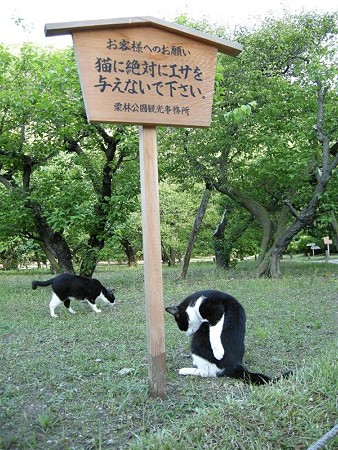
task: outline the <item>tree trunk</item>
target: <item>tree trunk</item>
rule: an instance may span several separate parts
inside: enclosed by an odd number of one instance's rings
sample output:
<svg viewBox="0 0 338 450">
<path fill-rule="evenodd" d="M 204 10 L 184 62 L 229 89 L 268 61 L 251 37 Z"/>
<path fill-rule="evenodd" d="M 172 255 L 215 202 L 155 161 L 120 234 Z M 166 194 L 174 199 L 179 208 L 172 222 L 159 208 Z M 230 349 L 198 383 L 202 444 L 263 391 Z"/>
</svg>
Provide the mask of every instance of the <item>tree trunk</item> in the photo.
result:
<svg viewBox="0 0 338 450">
<path fill-rule="evenodd" d="M 264 258 L 267 252 L 273 236 L 273 231 L 274 229 L 272 220 L 271 220 L 268 212 L 265 207 L 252 198 L 246 193 L 242 192 L 238 190 L 231 190 L 232 198 L 242 204 L 256 219 L 260 223 L 262 227 L 263 234 L 261 242 L 261 248 L 260 253 L 258 257 L 257 264 L 259 264 Z"/>
<path fill-rule="evenodd" d="M 280 262 L 283 252 L 281 249 L 282 248 L 274 247 L 270 253 L 270 257 L 267 269 L 268 269 L 267 274 L 270 278 L 279 278 L 283 275 L 280 269 Z"/>
<path fill-rule="evenodd" d="M 137 266 L 137 260 L 136 253 L 132 245 L 128 239 L 126 238 L 122 238 L 121 240 L 121 244 L 126 254 L 128 261 L 128 266 L 130 267 Z"/>
<path fill-rule="evenodd" d="M 97 203 L 95 207 L 95 213 L 97 218 L 94 229 L 92 231 L 87 242 L 87 250 L 80 267 L 80 274 L 84 276 L 91 277 L 95 270 L 99 259 L 100 251 L 104 248 L 106 233 L 106 227 L 108 212 L 110 207 L 109 203 L 112 196 L 112 185 L 113 175 L 120 167 L 124 159 L 124 155 L 120 155 L 115 165 L 113 163 L 115 159 L 118 146 L 121 139 L 119 133 L 113 136 L 109 135 L 102 126 L 96 124 L 95 128 L 103 140 L 102 149 L 105 155 L 106 160 L 103 168 L 101 184 L 91 173 L 91 165 L 88 165 L 87 173 L 89 174 L 92 184 L 97 196 Z M 77 142 L 69 142 L 69 150 L 83 156 L 83 151 Z"/>
<path fill-rule="evenodd" d="M 161 241 L 161 245 L 162 261 L 164 263 L 168 263 L 169 265 L 169 255 L 163 242 L 164 241 Z"/>
<path fill-rule="evenodd" d="M 260 254 L 258 258 L 257 264 L 260 264 L 263 260 L 269 248 L 273 234 L 273 224 L 269 216 L 269 212 L 259 203 L 248 194 L 237 189 L 230 189 L 223 185 L 218 184 L 214 182 L 215 189 L 222 193 L 226 195 L 239 204 L 247 209 L 256 220 L 261 224 L 262 228 L 263 234 L 261 242 L 261 249 Z"/>
<path fill-rule="evenodd" d="M 280 265 L 280 260 L 282 256 L 283 252 L 279 254 L 279 252 L 275 253 L 273 250 L 269 250 L 264 256 L 257 264 L 253 274 L 259 277 L 266 273 L 269 267 L 269 260 L 271 260 L 271 272 L 270 277 L 277 278 L 281 276 Z M 289 211 L 287 206 L 284 204 L 279 215 L 278 222 L 276 227 L 276 231 L 274 237 L 274 243 L 272 247 L 273 249 L 276 244 L 279 238 L 283 233 L 286 226 L 286 222 Z"/>
<path fill-rule="evenodd" d="M 225 246 L 224 239 L 224 235 L 225 229 L 227 222 L 227 214 L 226 207 L 222 214 L 221 219 L 213 235 L 213 239 L 215 255 L 216 267 L 221 268 L 228 268 L 230 261 L 230 253 L 225 251 L 224 244 Z"/>
<path fill-rule="evenodd" d="M 176 256 L 176 252 L 170 245 L 168 249 L 167 249 L 164 244 L 162 240 L 161 243 L 162 257 L 162 261 L 167 263 L 169 267 L 175 265 Z"/>
<path fill-rule="evenodd" d="M 41 247 L 45 254 L 50 264 L 50 268 L 52 273 L 56 273 L 60 272 L 60 271 L 57 260 L 55 258 L 53 254 L 50 250 L 45 244 L 44 242 L 41 242 Z"/>
<path fill-rule="evenodd" d="M 169 265 L 170 267 L 175 266 L 176 262 L 176 250 L 172 247 L 170 245 L 169 252 Z"/>
<path fill-rule="evenodd" d="M 104 247 L 104 242 L 96 236 L 92 235 L 88 241 L 88 246 L 84 256 L 81 261 L 79 273 L 82 277 L 83 276 L 91 278 L 96 268 L 99 258 L 100 250 Z"/>
<path fill-rule="evenodd" d="M 228 233 L 227 240 L 225 240 L 224 235 L 227 223 L 227 211 L 228 210 L 224 209 L 221 219 L 220 223 L 219 223 L 213 236 L 215 253 L 216 263 L 217 267 L 226 269 L 230 267 L 232 251 L 237 241 L 242 235 L 248 227 L 250 222 L 254 219 L 252 215 L 247 219 L 246 219 L 235 229 L 233 229 L 231 233 Z"/>
<path fill-rule="evenodd" d="M 194 222 L 190 236 L 186 252 L 185 253 L 183 265 L 181 274 L 180 278 L 185 279 L 187 274 L 190 261 L 193 250 L 194 245 L 196 241 L 200 226 L 201 226 L 207 207 L 210 198 L 211 192 L 211 188 L 208 184 L 203 192 L 201 202 L 196 214 Z"/>
<path fill-rule="evenodd" d="M 52 262 L 57 261 L 57 267 L 54 266 L 54 270 L 57 272 L 75 273 L 72 261 L 71 251 L 66 241 L 61 233 L 53 231 L 42 214 L 40 205 L 35 202 L 29 202 L 29 207 L 33 210 L 36 226 L 37 235 L 42 247 L 46 253 L 47 258 Z"/>
<path fill-rule="evenodd" d="M 333 241 L 337 250 L 338 250 L 338 224 L 337 220 L 333 211 L 331 211 L 331 217 L 330 224 L 332 229 L 333 235 Z"/>
</svg>

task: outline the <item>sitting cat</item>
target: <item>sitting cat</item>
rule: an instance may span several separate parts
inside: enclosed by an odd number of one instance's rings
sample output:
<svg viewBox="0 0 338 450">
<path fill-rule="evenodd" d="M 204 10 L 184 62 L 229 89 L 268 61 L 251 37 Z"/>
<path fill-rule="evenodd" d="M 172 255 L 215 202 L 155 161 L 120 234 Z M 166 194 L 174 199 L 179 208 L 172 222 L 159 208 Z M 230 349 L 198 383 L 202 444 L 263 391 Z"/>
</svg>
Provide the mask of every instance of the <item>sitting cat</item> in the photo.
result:
<svg viewBox="0 0 338 450">
<path fill-rule="evenodd" d="M 70 306 L 70 300 L 75 299 L 87 302 L 96 313 L 102 312 L 97 307 L 95 301 L 99 298 L 106 304 L 114 304 L 115 298 L 113 291 L 103 286 L 98 280 L 84 277 L 68 273 L 64 273 L 45 281 L 32 281 L 32 289 L 36 289 L 37 286 L 52 286 L 53 294 L 49 305 L 51 317 L 57 317 L 54 311 L 57 306 L 63 302 L 64 306 L 68 309 L 70 313 L 74 314 L 75 312 Z"/>
<path fill-rule="evenodd" d="M 272 379 L 264 374 L 250 372 L 243 364 L 246 315 L 243 307 L 236 299 L 224 292 L 213 290 L 204 290 L 192 294 L 178 305 L 165 308 L 167 312 L 173 315 L 180 330 L 185 331 L 188 336 L 192 336 L 191 348 L 193 363 L 198 368 L 183 368 L 178 372 L 182 375 L 199 375 L 203 377 L 217 377 L 224 376 L 241 379 L 246 382 L 260 385 L 269 382 L 273 382 L 282 377 L 288 377 L 292 372 L 286 372 L 279 377 Z"/>
</svg>

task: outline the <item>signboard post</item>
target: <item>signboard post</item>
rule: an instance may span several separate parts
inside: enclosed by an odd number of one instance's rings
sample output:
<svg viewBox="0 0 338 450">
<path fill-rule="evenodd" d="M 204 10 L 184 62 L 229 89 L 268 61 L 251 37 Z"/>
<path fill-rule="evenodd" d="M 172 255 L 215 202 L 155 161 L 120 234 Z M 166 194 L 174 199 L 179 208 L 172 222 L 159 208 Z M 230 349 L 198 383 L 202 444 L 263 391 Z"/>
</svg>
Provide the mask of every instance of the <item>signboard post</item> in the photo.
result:
<svg viewBox="0 0 338 450">
<path fill-rule="evenodd" d="M 210 126 L 217 54 L 218 50 L 232 56 L 238 55 L 242 49 L 240 44 L 222 39 L 185 27 L 150 17 L 131 18 L 52 24 L 45 25 L 45 36 L 72 34 L 80 81 L 88 120 L 94 122 L 140 125 L 140 137 L 139 141 L 144 265 L 150 395 L 163 397 L 166 393 L 166 367 L 164 325 L 164 313 L 158 182 L 156 126 L 205 127 Z"/>
<path fill-rule="evenodd" d="M 140 167 L 142 211 L 143 249 L 147 328 L 148 357 L 149 373 L 149 389 L 150 393 L 162 397 L 166 394 L 166 362 L 165 353 L 163 301 L 161 241 L 160 234 L 160 218 L 158 191 L 158 184 L 156 127 L 140 127 Z"/>
</svg>

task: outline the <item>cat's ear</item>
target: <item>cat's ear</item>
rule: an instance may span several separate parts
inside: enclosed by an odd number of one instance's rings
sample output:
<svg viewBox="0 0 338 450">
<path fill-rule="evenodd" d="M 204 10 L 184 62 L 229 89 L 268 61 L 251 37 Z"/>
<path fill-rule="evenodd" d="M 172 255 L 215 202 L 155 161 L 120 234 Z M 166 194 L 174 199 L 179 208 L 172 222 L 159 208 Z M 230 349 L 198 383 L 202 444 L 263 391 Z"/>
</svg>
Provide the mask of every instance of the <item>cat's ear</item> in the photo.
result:
<svg viewBox="0 0 338 450">
<path fill-rule="evenodd" d="M 168 306 L 170 307 L 166 307 L 165 310 L 171 314 L 175 316 L 176 314 L 177 316 L 178 311 L 178 307 L 176 306 Z"/>
</svg>

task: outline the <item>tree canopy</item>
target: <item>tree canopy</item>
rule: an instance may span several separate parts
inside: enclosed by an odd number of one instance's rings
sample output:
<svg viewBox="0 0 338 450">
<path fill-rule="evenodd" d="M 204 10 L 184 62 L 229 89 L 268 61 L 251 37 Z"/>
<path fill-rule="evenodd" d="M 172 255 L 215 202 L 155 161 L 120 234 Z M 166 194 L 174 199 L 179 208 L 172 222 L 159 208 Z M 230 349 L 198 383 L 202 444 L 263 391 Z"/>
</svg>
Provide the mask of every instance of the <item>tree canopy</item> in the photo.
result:
<svg viewBox="0 0 338 450">
<path fill-rule="evenodd" d="M 194 24 L 186 17 L 178 18 L 183 24 L 238 41 L 244 45 L 244 51 L 236 58 L 218 54 L 212 121 L 209 129 L 159 129 L 159 166 L 161 185 L 161 211 L 163 252 L 166 260 L 184 253 L 204 187 L 208 185 L 212 193 L 209 218 L 197 242 L 200 251 L 211 252 L 214 245 L 217 261 L 226 267 L 236 255 L 259 251 L 256 275 L 281 276 L 279 260 L 294 238 L 315 224 L 326 236 L 331 223 L 334 234 L 337 213 L 338 166 L 337 37 L 338 14 L 307 13 L 278 19 L 268 17 L 253 29 L 225 30 L 203 22 Z M 109 249 L 118 256 L 124 251 L 131 265 L 141 250 L 138 148 L 137 127 L 87 123 L 72 49 L 43 49 L 26 43 L 16 54 L 4 46 L 0 47 L 0 197 L 2 205 L 0 227 L 0 254 L 3 259 L 25 242 L 32 242 L 43 251 L 55 271 L 75 271 L 75 261 L 81 274 L 91 276 L 100 258 L 109 254 Z"/>
<path fill-rule="evenodd" d="M 261 252 L 257 269 L 257 275 L 280 276 L 279 260 L 288 245 L 297 234 L 312 224 L 328 205 L 324 203 L 329 181 L 337 186 L 336 168 L 338 163 L 337 148 L 337 14 L 321 16 L 308 14 L 280 20 L 268 19 L 255 31 L 241 30 L 237 39 L 244 45 L 244 52 L 234 60 L 220 55 L 217 75 L 213 118 L 211 127 L 207 130 L 175 130 L 169 137 L 171 143 L 166 145 L 165 156 L 176 159 L 175 174 L 186 179 L 188 173 L 191 177 L 211 183 L 215 189 L 233 200 L 247 210 L 262 227 Z M 332 198 L 329 209 L 336 214 L 337 200 Z"/>
</svg>

